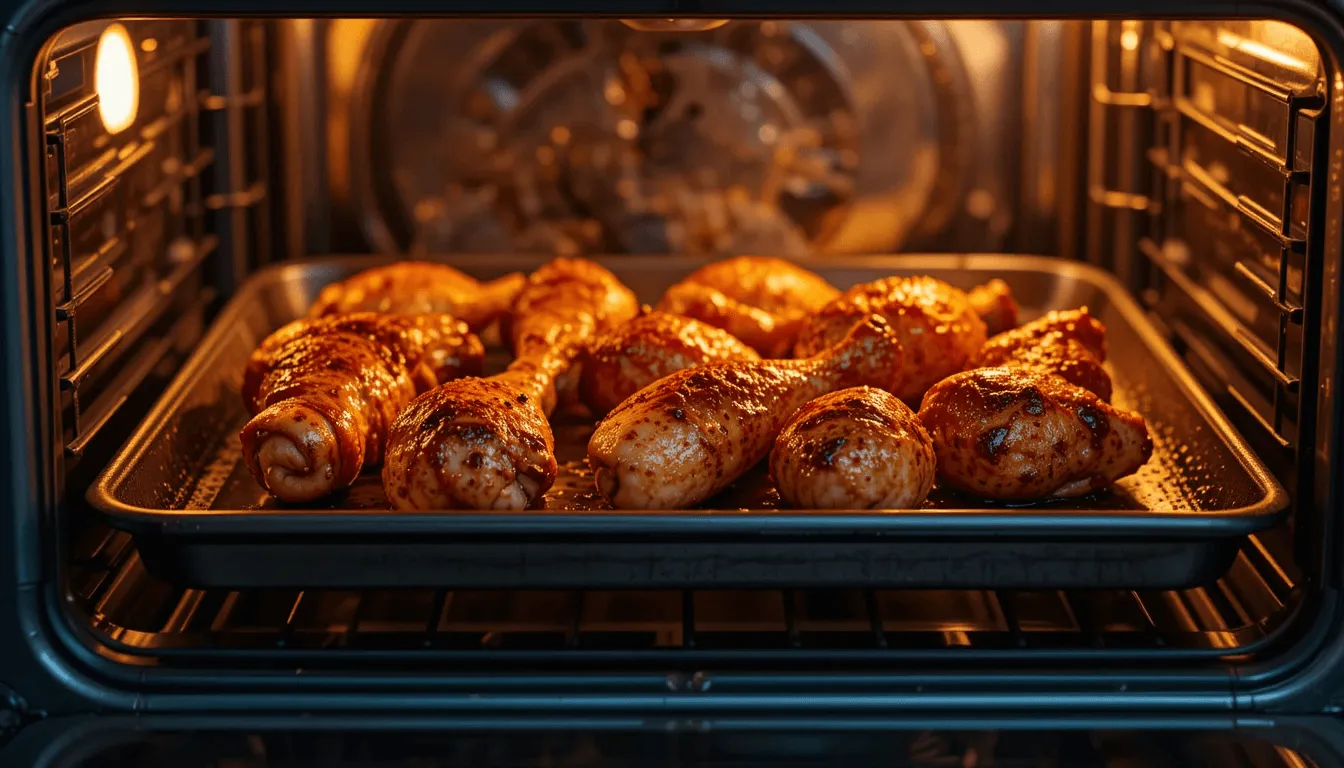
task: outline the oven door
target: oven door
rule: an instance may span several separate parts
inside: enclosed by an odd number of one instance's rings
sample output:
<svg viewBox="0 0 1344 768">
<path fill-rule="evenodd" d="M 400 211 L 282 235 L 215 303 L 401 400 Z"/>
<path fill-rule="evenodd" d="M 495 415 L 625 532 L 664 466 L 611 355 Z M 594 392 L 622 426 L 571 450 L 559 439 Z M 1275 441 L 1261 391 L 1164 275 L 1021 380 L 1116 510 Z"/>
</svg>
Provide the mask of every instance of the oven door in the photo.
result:
<svg viewBox="0 0 1344 768">
<path fill-rule="evenodd" d="M 243 719 L 128 718 L 57 718 L 30 725 L 0 750 L 0 765 L 72 768 L 131 768 L 187 764 L 204 768 L 397 767 L 491 768 L 709 766 L 944 766 L 960 768 L 1091 768 L 1280 768 L 1344 766 L 1344 722 L 1320 718 L 1270 720 L 1225 718 L 1066 721 L 993 719 L 941 723 L 885 720 L 782 722 L 744 717 L 694 721 L 602 720 L 565 721 L 502 716 L 494 721 L 365 717 L 346 721 L 247 722 Z"/>
</svg>

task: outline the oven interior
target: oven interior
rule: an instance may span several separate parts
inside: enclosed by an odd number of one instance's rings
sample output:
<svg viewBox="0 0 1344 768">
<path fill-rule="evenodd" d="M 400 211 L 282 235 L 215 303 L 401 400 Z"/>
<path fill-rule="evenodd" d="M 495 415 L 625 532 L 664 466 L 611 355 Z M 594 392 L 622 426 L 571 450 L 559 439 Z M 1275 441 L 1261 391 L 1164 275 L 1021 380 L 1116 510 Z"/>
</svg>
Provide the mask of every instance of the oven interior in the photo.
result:
<svg viewBox="0 0 1344 768">
<path fill-rule="evenodd" d="M 1340 208 L 1327 183 L 1340 136 L 1332 60 L 1306 31 L 1279 21 L 1086 21 L 742 20 L 690 30 L 614 20 L 129 19 L 80 23 L 51 39 L 33 69 L 32 205 L 42 233 L 34 253 L 32 320 L 39 341 L 42 431 L 33 437 L 47 482 L 52 587 L 75 634 L 104 659 L 151 669 L 460 669 L 662 669 L 670 690 L 708 688 L 703 669 L 1047 669 L 1068 666 L 1186 669 L 1192 680 L 1225 676 L 1229 665 L 1283 657 L 1327 609 L 1327 528 L 1336 458 L 1332 437 Z M 457 253 L 664 254 L 670 259 L 767 252 L 816 261 L 851 253 L 1023 253 L 1090 262 L 1114 273 L 1293 498 L 1288 522 L 1245 540 L 1231 568 L 1214 582 L 1181 591 L 835 590 L 721 591 L 196 590 L 151 577 L 129 534 L 107 527 L 84 501 L 85 490 L 181 366 L 224 301 L 257 268 L 314 255 L 370 252 L 450 259 Z"/>
</svg>

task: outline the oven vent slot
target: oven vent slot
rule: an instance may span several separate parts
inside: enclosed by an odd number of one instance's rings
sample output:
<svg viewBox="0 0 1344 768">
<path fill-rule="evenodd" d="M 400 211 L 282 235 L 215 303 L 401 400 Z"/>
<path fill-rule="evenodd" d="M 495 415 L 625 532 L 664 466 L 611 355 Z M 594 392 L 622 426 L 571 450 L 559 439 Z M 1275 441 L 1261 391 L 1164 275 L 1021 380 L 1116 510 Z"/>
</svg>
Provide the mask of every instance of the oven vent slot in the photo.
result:
<svg viewBox="0 0 1344 768">
<path fill-rule="evenodd" d="M 137 65 L 139 108 L 130 126 L 114 134 L 103 125 L 92 70 L 102 25 L 86 25 L 79 43 L 58 47 L 49 62 L 46 80 L 46 163 L 56 355 L 66 456 L 80 457 L 94 437 L 169 354 L 190 349 L 190 330 L 202 326 L 206 291 L 201 272 L 220 242 L 205 227 L 201 177 L 215 162 L 214 150 L 202 144 L 197 71 L 211 51 L 211 41 L 195 21 L 136 21 L 122 24 L 130 37 Z"/>
<path fill-rule="evenodd" d="M 1111 265 L 1141 298 L 1204 384 L 1290 488 L 1307 489 L 1311 464 L 1296 452 L 1314 439 L 1316 374 L 1312 311 L 1320 286 L 1322 204 L 1314 202 L 1324 178 L 1326 119 L 1324 71 L 1316 48 L 1305 35 L 1271 22 L 1123 22 L 1094 23 L 1093 91 L 1089 229 L 1089 258 Z"/>
</svg>

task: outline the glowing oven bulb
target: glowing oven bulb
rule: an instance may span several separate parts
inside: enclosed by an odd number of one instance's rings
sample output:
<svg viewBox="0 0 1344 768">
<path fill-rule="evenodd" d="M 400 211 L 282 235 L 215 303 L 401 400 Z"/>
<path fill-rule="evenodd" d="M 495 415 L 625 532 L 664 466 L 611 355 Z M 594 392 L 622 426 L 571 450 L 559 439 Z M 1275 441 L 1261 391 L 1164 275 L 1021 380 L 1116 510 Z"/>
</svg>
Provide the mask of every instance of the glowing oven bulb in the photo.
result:
<svg viewBox="0 0 1344 768">
<path fill-rule="evenodd" d="M 104 30 L 99 40 L 96 52 L 94 80 L 95 89 L 99 99 L 99 112 L 103 125 L 109 133 L 116 134 L 128 128 L 134 123 L 138 109 L 139 93 L 138 73 L 134 50 L 130 36 L 125 27 L 119 24 L 113 24 Z"/>
</svg>

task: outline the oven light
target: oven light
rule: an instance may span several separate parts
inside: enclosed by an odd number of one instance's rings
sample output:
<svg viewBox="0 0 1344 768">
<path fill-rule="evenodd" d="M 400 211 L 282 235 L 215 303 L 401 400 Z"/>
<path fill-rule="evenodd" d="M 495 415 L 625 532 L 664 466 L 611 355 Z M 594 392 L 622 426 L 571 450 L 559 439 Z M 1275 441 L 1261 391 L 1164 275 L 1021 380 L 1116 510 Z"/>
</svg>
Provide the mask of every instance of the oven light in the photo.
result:
<svg viewBox="0 0 1344 768">
<path fill-rule="evenodd" d="M 139 93 L 138 73 L 134 50 L 130 36 L 125 27 L 119 24 L 111 24 L 100 36 L 96 52 L 94 82 L 99 101 L 99 113 L 104 126 L 109 133 L 114 134 L 124 131 L 134 123 L 138 109 Z"/>
</svg>

